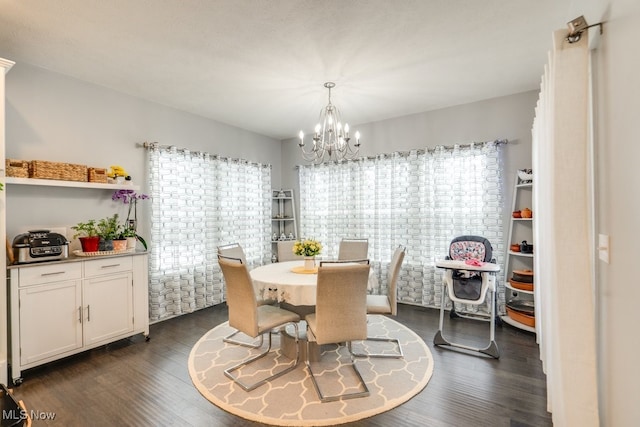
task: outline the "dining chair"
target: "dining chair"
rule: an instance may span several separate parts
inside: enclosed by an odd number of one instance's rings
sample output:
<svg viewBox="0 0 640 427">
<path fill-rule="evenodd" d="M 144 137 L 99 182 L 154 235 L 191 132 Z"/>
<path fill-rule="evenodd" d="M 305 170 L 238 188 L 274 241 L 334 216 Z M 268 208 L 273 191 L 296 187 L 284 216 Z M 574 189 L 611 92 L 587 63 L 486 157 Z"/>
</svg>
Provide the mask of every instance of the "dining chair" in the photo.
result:
<svg viewBox="0 0 640 427">
<path fill-rule="evenodd" d="M 397 283 L 401 266 L 407 249 L 401 245 L 394 251 L 388 270 L 387 279 L 387 295 L 367 295 L 366 299 L 367 307 L 367 314 L 384 314 L 396 316 L 397 312 Z M 388 342 L 394 344 L 398 351 L 394 353 L 354 353 L 355 356 L 364 357 L 403 358 L 402 348 L 398 339 L 393 338 L 367 337 L 366 341 Z"/>
<path fill-rule="evenodd" d="M 241 260 L 243 264 L 247 264 L 245 252 L 239 243 L 229 243 L 231 244 L 222 245 L 217 247 L 218 257 L 233 258 Z M 237 330 L 224 338 L 222 341 L 251 348 L 260 348 L 263 344 L 263 337 L 261 334 L 258 343 L 250 343 L 234 339 L 234 337 L 241 332 Z M 276 303 L 276 301 L 272 299 L 265 300 L 261 299 L 256 303 L 259 305 L 271 305 Z"/>
<path fill-rule="evenodd" d="M 342 239 L 339 245 L 338 260 L 359 260 L 368 258 L 368 239 Z"/>
<path fill-rule="evenodd" d="M 326 402 L 368 396 L 369 390 L 356 366 L 354 358 L 351 352 L 351 341 L 365 339 L 367 335 L 366 302 L 367 285 L 370 268 L 368 264 L 346 265 L 330 265 L 322 263 L 318 269 L 317 280 L 315 313 L 307 315 L 305 319 L 307 323 L 307 349 L 305 362 L 315 388 L 321 402 Z M 314 373 L 309 359 L 310 351 L 310 342 L 314 342 L 318 345 L 346 343 L 351 361 L 347 366 L 353 371 L 358 380 L 358 391 L 333 395 L 325 395 L 322 391 L 317 377 Z M 331 370 L 324 369 L 325 374 Z"/>
<path fill-rule="evenodd" d="M 223 273 L 227 288 L 227 302 L 229 309 L 229 325 L 251 337 L 255 338 L 260 335 L 269 334 L 268 346 L 266 350 L 225 370 L 224 374 L 247 391 L 252 390 L 295 369 L 299 362 L 300 353 L 298 324 L 300 316 L 292 312 L 270 305 L 258 305 L 253 287 L 252 279 L 246 266 L 241 259 L 219 256 L 218 261 Z M 271 330 L 289 324 L 294 326 L 295 334 L 296 357 L 294 362 L 263 379 L 248 385 L 237 376 L 233 376 L 234 372 L 253 363 L 267 355 L 271 350 L 272 345 Z M 276 367 L 259 368 L 268 372 L 274 372 Z"/>
<path fill-rule="evenodd" d="M 293 247 L 295 243 L 295 240 L 288 240 L 284 241 L 277 241 L 277 256 L 278 262 L 283 262 L 287 261 L 300 260 L 304 259 L 304 257 L 300 255 L 293 254 Z"/>
<path fill-rule="evenodd" d="M 217 247 L 218 254 L 223 256 L 228 257 L 238 258 L 242 260 L 243 264 L 247 264 L 246 256 L 244 251 L 242 247 L 239 243 L 229 243 L 231 244 L 222 245 Z"/>
</svg>

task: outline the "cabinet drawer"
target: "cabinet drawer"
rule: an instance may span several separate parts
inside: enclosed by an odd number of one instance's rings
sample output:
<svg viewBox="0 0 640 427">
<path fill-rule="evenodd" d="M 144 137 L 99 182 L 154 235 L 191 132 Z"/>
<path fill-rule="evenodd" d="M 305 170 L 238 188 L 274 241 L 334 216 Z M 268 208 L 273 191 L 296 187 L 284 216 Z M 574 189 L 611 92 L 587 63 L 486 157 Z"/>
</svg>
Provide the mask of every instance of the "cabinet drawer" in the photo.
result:
<svg viewBox="0 0 640 427">
<path fill-rule="evenodd" d="M 19 275 L 19 286 L 22 287 L 53 282 L 58 282 L 76 279 L 80 279 L 82 275 L 82 267 L 80 263 L 57 263 L 59 264 L 32 266 L 20 268 Z"/>
<path fill-rule="evenodd" d="M 88 261 L 84 262 L 85 273 L 84 278 L 94 277 L 106 274 L 130 271 L 133 269 L 132 256 L 124 256 L 122 257 L 113 257 Z"/>
</svg>

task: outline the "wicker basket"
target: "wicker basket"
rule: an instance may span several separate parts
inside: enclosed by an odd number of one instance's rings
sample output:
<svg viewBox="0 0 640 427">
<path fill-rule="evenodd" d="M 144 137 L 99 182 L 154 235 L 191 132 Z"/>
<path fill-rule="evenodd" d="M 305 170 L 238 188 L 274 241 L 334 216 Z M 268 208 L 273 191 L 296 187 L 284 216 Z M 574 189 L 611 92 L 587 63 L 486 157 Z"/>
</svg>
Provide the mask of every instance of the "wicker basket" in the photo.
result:
<svg viewBox="0 0 640 427">
<path fill-rule="evenodd" d="M 88 170 L 88 180 L 89 182 L 100 183 L 107 183 L 107 173 L 106 169 L 102 168 L 95 168 L 89 167 Z"/>
<path fill-rule="evenodd" d="M 29 178 L 29 162 L 27 161 L 11 159 L 6 159 L 6 165 L 5 169 L 6 169 L 5 175 L 8 177 L 12 177 Z"/>
<path fill-rule="evenodd" d="M 34 160 L 30 162 L 29 175 L 32 178 L 47 179 L 71 181 L 86 182 L 88 178 L 87 167 L 86 165 L 82 165 L 44 161 L 38 160 Z"/>
</svg>

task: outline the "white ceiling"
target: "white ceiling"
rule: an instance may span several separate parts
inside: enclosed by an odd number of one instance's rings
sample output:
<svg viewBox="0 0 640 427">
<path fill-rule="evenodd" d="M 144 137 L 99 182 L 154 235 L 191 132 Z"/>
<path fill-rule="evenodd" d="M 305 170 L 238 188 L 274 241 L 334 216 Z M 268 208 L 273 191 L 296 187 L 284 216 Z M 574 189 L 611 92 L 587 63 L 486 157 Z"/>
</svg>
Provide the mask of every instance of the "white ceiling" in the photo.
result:
<svg viewBox="0 0 640 427">
<path fill-rule="evenodd" d="M 0 56 L 19 62 L 25 62 L 278 139 L 294 138 L 300 129 L 311 131 L 327 98 L 326 81 L 336 82 L 331 101 L 340 108 L 344 119 L 354 125 L 537 89 L 551 43 L 551 32 L 582 13 L 572 14 L 572 0 L 187 0 L 0 0 Z"/>
</svg>

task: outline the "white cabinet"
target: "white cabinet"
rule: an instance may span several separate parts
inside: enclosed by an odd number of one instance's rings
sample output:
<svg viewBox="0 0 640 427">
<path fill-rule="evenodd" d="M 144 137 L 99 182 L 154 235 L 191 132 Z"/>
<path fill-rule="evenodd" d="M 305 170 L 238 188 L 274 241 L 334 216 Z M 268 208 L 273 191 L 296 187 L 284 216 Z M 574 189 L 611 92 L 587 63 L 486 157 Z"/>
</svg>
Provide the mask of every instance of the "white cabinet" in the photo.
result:
<svg viewBox="0 0 640 427">
<path fill-rule="evenodd" d="M 27 366 L 63 353 L 74 351 L 82 347 L 82 326 L 81 322 L 82 286 L 81 280 L 69 280 L 24 287 L 19 290 L 19 298 L 20 310 L 19 315 L 20 333 L 23 338 L 19 351 L 21 365 Z"/>
<path fill-rule="evenodd" d="M 296 211 L 293 190 L 289 189 L 283 190 L 272 190 L 272 234 L 271 238 L 272 244 L 272 260 L 277 260 L 277 242 L 280 240 L 295 240 L 298 236 L 296 220 Z"/>
<path fill-rule="evenodd" d="M 16 266 L 10 268 L 10 336 L 11 350 L 10 354 L 11 374 L 14 384 L 22 383 L 21 371 L 79 352 L 140 333 L 148 337 L 147 254 L 137 254 L 91 259 L 76 259 L 62 262 Z"/>
<path fill-rule="evenodd" d="M 505 297 L 508 307 L 510 301 L 517 306 L 533 310 L 534 304 L 534 290 L 527 290 L 522 288 L 521 283 L 519 288 L 514 286 L 510 281 L 515 270 L 533 271 L 534 251 L 526 252 L 512 250 L 511 245 L 519 245 L 526 241 L 527 245 L 532 245 L 535 251 L 535 246 L 532 241 L 533 236 L 534 217 L 512 217 L 510 221 L 509 237 L 505 259 Z M 532 206 L 533 202 L 532 198 L 533 181 L 524 181 L 516 176 L 513 199 L 512 212 L 521 211 Z M 508 314 L 501 317 L 504 322 L 521 329 L 531 332 L 535 332 L 535 317 L 530 315 L 511 311 L 512 317 Z M 529 325 L 522 322 L 529 322 Z"/>
<path fill-rule="evenodd" d="M 134 328 L 133 298 L 132 257 L 121 257 L 87 261 L 84 264 L 83 299 L 83 341 L 86 346 L 92 346 L 101 344 L 115 338 L 132 333 Z"/>
</svg>

